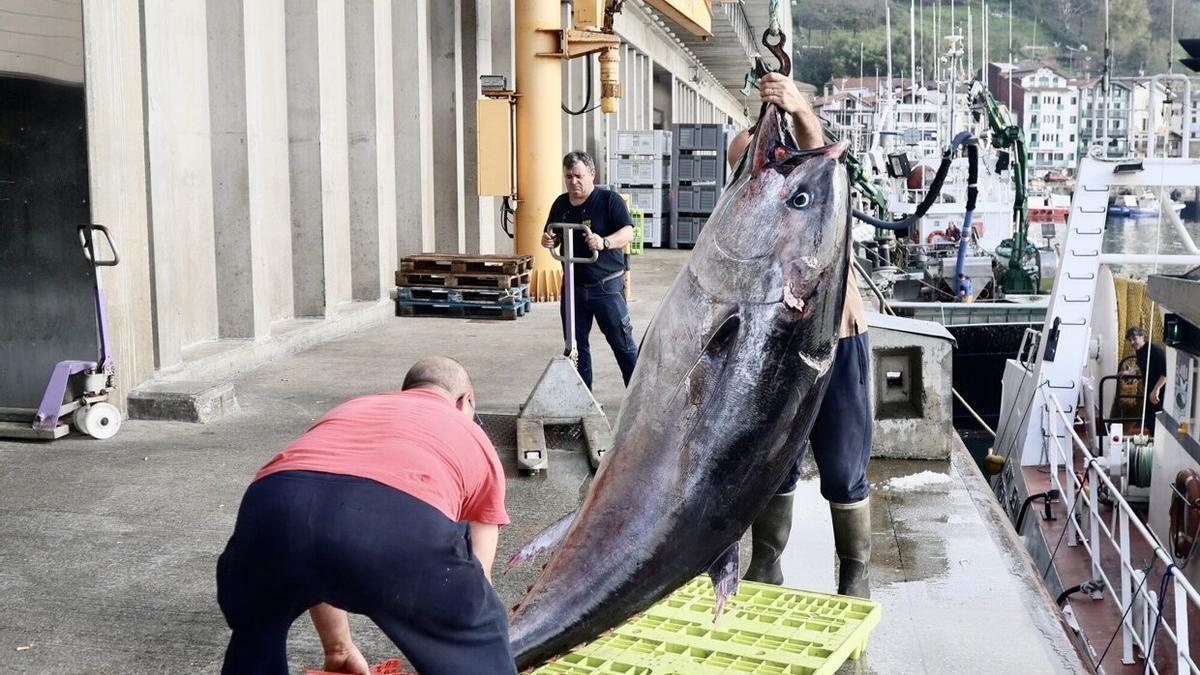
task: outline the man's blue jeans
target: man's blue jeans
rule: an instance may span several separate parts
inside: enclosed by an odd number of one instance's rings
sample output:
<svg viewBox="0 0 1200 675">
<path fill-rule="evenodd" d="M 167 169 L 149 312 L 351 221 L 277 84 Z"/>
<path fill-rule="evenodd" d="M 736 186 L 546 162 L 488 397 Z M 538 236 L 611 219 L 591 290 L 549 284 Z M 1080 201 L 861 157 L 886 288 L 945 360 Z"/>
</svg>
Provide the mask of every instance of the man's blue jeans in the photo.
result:
<svg viewBox="0 0 1200 675">
<path fill-rule="evenodd" d="M 792 469 L 776 494 L 787 494 L 794 491 L 801 474 L 801 466 L 807 446 L 811 445 L 820 477 L 820 490 L 823 497 L 830 502 L 845 504 L 858 502 L 867 497 L 871 488 L 865 476 L 872 443 L 873 420 L 868 382 L 870 346 L 867 333 L 839 339 L 828 387 L 807 442 L 797 449 L 797 456 Z"/>
<path fill-rule="evenodd" d="M 634 339 L 632 326 L 627 305 L 624 298 L 624 277 L 617 277 L 589 287 L 576 278 L 574 291 L 575 307 L 575 334 L 578 352 L 578 372 L 588 388 L 592 388 L 593 376 L 589 337 L 594 319 L 614 353 L 624 381 L 628 385 L 638 357 L 638 345 Z M 560 304 L 562 317 L 565 325 L 565 302 Z"/>
</svg>

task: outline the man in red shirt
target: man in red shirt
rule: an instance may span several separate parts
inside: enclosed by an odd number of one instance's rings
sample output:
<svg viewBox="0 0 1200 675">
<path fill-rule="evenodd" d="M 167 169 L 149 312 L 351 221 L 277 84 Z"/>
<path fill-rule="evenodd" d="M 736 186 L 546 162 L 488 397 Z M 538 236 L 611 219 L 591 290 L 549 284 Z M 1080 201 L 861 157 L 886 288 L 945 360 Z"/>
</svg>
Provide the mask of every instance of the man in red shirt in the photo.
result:
<svg viewBox="0 0 1200 675">
<path fill-rule="evenodd" d="M 430 357 L 415 364 L 406 375 L 402 391 L 356 398 L 335 408 L 260 470 L 244 495 L 233 534 L 217 565 L 218 601 L 232 634 L 225 656 L 223 673 L 288 673 L 286 642 L 291 623 L 308 609 L 323 645 L 327 671 L 367 674 L 367 663 L 351 639 L 347 611 L 365 615 L 376 623 L 422 674 L 515 673 L 505 611 L 489 580 L 501 526 L 510 522 L 504 505 L 505 479 L 495 448 L 475 420 L 474 392 L 468 374 L 458 362 L 445 357 Z"/>
</svg>

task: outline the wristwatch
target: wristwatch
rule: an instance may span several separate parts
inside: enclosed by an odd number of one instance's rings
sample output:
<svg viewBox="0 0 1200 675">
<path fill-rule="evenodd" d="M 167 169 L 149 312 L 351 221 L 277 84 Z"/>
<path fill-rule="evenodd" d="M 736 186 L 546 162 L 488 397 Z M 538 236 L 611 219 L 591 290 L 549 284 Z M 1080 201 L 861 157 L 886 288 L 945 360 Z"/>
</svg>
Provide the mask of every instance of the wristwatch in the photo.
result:
<svg viewBox="0 0 1200 675">
<path fill-rule="evenodd" d="M 603 244 L 603 248 L 604 250 L 608 250 L 611 246 L 608 238 L 603 238 L 602 240 Z"/>
</svg>

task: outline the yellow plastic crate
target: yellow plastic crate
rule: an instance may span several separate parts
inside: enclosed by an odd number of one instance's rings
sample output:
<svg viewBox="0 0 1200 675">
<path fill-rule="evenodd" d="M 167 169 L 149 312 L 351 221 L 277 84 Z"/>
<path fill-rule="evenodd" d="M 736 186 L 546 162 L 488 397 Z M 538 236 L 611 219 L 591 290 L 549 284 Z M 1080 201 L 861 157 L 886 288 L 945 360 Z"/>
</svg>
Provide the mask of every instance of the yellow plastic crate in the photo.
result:
<svg viewBox="0 0 1200 675">
<path fill-rule="evenodd" d="M 880 622 L 881 606 L 869 600 L 801 591 L 772 585 L 741 582 L 738 593 L 728 601 L 718 623 L 713 623 L 715 599 L 710 579 L 701 576 L 616 629 L 533 671 L 534 675 L 711 675 L 731 673 L 786 675 L 832 675 L 847 659 L 858 659 L 866 646 L 870 631 Z"/>
<path fill-rule="evenodd" d="M 640 255 L 643 253 L 645 236 L 645 219 L 643 210 L 632 206 L 629 210 L 634 227 L 634 237 L 629 246 L 631 255 Z"/>
</svg>

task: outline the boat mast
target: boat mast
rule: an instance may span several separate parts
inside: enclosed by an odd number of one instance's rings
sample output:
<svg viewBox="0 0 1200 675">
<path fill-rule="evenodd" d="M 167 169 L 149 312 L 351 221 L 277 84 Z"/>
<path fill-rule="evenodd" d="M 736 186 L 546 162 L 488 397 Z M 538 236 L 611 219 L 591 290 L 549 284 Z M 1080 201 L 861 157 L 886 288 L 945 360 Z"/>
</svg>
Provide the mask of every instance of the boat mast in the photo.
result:
<svg viewBox="0 0 1200 675">
<path fill-rule="evenodd" d="M 1104 156 L 1108 157 L 1109 125 L 1109 107 L 1110 85 L 1111 52 L 1110 39 L 1109 0 L 1105 0 L 1104 60 L 1101 87 L 1103 99 L 1103 132 L 1102 139 Z"/>
<path fill-rule="evenodd" d="M 886 28 L 885 33 L 887 42 L 886 46 L 887 62 L 887 94 L 889 99 L 893 96 L 892 61 L 892 42 L 890 12 L 890 4 L 885 6 L 885 20 Z"/>
<path fill-rule="evenodd" d="M 968 3 L 967 6 L 967 33 L 966 37 L 967 47 L 967 77 L 969 78 L 973 75 L 974 69 L 974 32 L 972 6 Z"/>
<path fill-rule="evenodd" d="M 1013 78 L 1015 74 L 1015 66 L 1013 58 L 1013 9 L 1012 0 L 1009 0 L 1008 60 L 1009 64 L 1008 75 L 1008 90 L 1007 103 L 1011 113 L 1014 108 L 1012 97 Z M 1025 124 L 1025 119 L 1021 121 Z"/>
<path fill-rule="evenodd" d="M 1173 48 L 1175 44 L 1175 0 L 1171 0 L 1170 11 L 1170 33 L 1167 48 L 1167 56 L 1168 74 L 1173 74 L 1173 65 L 1174 61 L 1172 57 Z"/>
<path fill-rule="evenodd" d="M 908 78 L 912 87 L 912 96 L 908 102 L 908 109 L 912 114 L 912 125 L 915 130 L 917 126 L 917 0 L 908 0 Z"/>
</svg>

